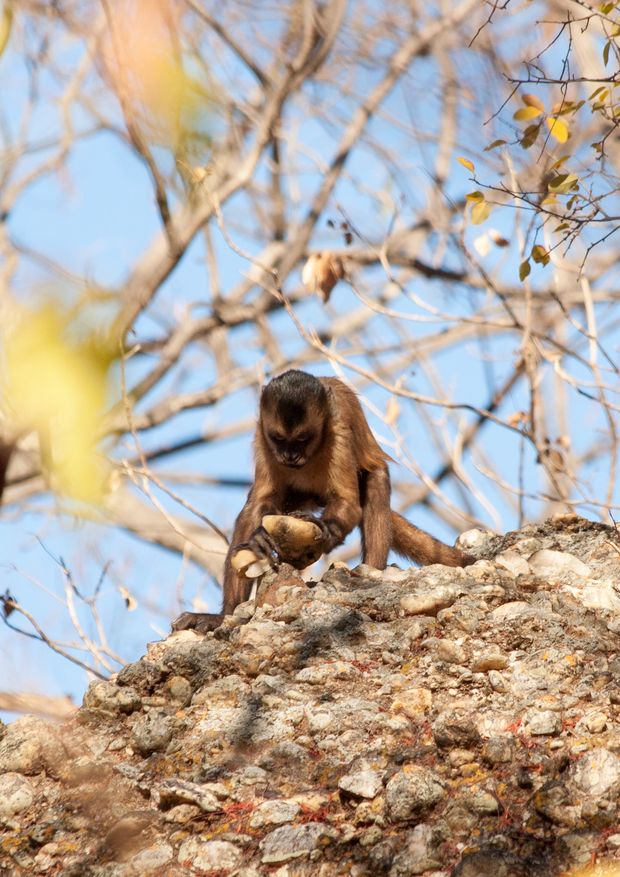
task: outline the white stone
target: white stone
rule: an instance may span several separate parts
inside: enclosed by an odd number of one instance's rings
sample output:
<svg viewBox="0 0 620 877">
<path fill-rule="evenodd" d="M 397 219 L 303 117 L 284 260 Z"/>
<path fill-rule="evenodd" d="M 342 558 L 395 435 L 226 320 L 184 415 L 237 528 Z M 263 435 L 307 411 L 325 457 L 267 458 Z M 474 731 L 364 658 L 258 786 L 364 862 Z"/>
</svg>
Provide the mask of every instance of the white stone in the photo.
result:
<svg viewBox="0 0 620 877">
<path fill-rule="evenodd" d="M 234 844 L 224 841 L 212 841 L 197 837 L 190 837 L 182 843 L 178 856 L 179 863 L 189 862 L 194 868 L 206 871 L 221 869 L 233 869 L 239 864 L 243 854 Z"/>
<path fill-rule="evenodd" d="M 542 549 L 533 553 L 527 560 L 533 573 L 542 578 L 561 576 L 570 573 L 580 577 L 589 577 L 591 573 L 590 568 L 578 558 L 570 553 L 546 549 Z"/>
<path fill-rule="evenodd" d="M 0 816 L 10 817 L 26 809 L 32 804 L 34 797 L 34 790 L 32 784 L 27 778 L 17 773 L 9 772 L 0 776 Z"/>
</svg>

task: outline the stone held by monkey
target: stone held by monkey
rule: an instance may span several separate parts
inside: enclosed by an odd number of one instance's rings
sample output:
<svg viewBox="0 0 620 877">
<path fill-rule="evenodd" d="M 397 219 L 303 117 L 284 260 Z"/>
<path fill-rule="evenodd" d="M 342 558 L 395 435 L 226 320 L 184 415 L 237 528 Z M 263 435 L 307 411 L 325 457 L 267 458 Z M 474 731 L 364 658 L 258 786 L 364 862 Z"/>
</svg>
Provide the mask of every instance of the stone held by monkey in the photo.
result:
<svg viewBox="0 0 620 877">
<path fill-rule="evenodd" d="M 355 393 L 338 378 L 318 377 L 296 370 L 289 370 L 271 381 L 263 388 L 255 437 L 255 478 L 244 506 L 236 521 L 225 565 L 222 613 L 183 613 L 173 624 L 173 630 L 192 629 L 202 632 L 214 629 L 240 603 L 248 599 L 252 581 L 235 570 L 231 559 L 243 548 L 275 563 L 281 558 L 277 543 L 261 524 L 265 515 L 290 515 L 310 521 L 321 529 L 321 553 L 327 553 L 342 543 L 355 526 L 360 526 L 363 562 L 378 569 L 385 569 L 390 550 L 422 565 L 436 563 L 463 568 L 476 559 L 443 543 L 412 524 L 390 507 L 390 477 L 387 463 L 390 459 L 374 438 Z M 321 507 L 321 515 L 312 514 Z"/>
</svg>

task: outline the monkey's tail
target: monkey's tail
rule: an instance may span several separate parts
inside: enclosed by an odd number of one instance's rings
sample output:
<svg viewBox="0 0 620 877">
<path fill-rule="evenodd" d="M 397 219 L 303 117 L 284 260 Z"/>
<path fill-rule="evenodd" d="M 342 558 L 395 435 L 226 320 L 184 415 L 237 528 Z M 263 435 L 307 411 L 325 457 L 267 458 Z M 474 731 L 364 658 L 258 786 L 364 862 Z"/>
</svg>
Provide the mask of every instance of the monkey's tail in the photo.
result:
<svg viewBox="0 0 620 877">
<path fill-rule="evenodd" d="M 465 567 L 475 562 L 475 558 L 436 539 L 427 532 L 416 527 L 395 511 L 391 511 L 392 535 L 392 547 L 395 552 L 422 565 L 439 564 L 454 567 Z"/>
</svg>

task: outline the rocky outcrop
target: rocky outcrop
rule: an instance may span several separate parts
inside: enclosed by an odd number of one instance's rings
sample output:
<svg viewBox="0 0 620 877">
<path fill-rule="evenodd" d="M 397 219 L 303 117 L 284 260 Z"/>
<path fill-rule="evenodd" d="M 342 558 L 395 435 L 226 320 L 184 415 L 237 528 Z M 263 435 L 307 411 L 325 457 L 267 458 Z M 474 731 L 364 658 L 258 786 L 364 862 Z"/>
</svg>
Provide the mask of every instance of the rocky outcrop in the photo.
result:
<svg viewBox="0 0 620 877">
<path fill-rule="evenodd" d="M 558 877 L 593 862 L 620 860 L 620 648 L 620 539 L 613 529 L 570 515 L 500 537 L 477 530 L 462 535 L 459 546 L 483 559 L 463 570 L 434 566 L 416 570 L 330 569 L 319 582 L 305 584 L 293 569 L 283 569 L 263 585 L 256 606 L 244 603 L 216 634 L 178 633 L 149 646 L 145 658 L 124 668 L 113 681 L 92 683 L 74 720 L 60 727 L 27 717 L 0 730 L 0 874 L 105 877 L 189 874 L 296 877 L 432 875 L 436 877 Z"/>
</svg>

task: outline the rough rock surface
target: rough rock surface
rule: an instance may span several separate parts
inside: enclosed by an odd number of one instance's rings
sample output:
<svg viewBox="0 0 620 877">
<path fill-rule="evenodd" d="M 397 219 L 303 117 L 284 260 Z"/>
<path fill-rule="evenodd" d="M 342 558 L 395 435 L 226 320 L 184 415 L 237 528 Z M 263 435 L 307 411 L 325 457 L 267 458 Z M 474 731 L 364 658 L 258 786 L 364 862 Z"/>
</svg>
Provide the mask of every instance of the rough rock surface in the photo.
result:
<svg viewBox="0 0 620 877">
<path fill-rule="evenodd" d="M 102 877 L 213 875 L 299 877 L 432 875 L 436 877 L 557 877 L 568 874 L 620 874 L 620 852 L 620 537 L 613 529 L 570 515 L 501 536 L 474 530 L 462 535 L 460 545 L 482 559 L 464 570 L 435 566 L 408 571 L 333 568 L 319 582 L 306 584 L 289 568 L 264 583 L 256 608 L 246 603 L 214 634 L 178 633 L 148 647 L 147 656 L 105 683 L 92 684 L 76 717 L 61 727 L 27 717 L 0 729 L 0 874 Z M 603 871 L 588 871 L 592 863 L 607 863 Z"/>
</svg>

